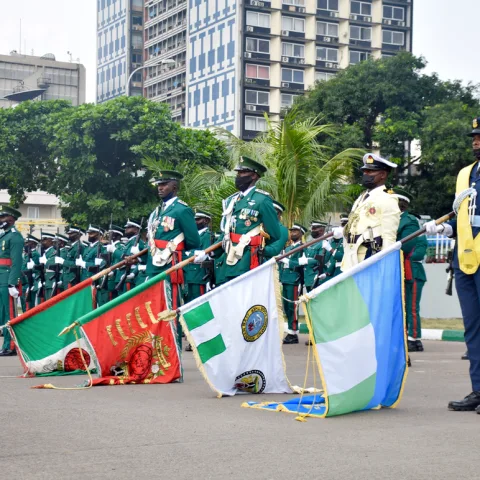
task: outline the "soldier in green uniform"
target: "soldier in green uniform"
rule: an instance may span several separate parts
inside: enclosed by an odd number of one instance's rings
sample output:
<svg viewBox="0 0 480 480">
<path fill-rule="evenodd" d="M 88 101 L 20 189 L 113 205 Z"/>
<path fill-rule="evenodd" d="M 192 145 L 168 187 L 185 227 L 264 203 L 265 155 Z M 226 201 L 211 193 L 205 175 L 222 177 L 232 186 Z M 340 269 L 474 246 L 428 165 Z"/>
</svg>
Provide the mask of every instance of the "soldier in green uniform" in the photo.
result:
<svg viewBox="0 0 480 480">
<path fill-rule="evenodd" d="M 404 259 L 405 297 L 405 304 L 407 324 L 409 332 L 408 341 L 408 352 L 417 351 L 416 338 L 410 336 L 410 332 L 416 332 L 418 319 L 416 318 L 415 309 L 412 309 L 412 303 L 415 304 L 413 289 L 414 289 L 414 283 L 411 258 L 414 252 L 419 237 L 403 244 L 402 249 Z M 412 197 L 407 191 L 401 188 L 396 188 L 389 191 L 392 195 L 398 199 L 399 208 L 401 212 L 399 225 L 397 235 L 397 241 L 402 239 L 415 232 L 420 228 L 417 218 L 409 213 L 408 210 Z"/>
<path fill-rule="evenodd" d="M 145 243 L 141 238 L 141 229 L 143 221 L 132 220 L 128 219 L 124 227 L 125 229 L 125 236 L 127 239 L 124 250 L 123 257 L 127 257 L 134 254 L 138 253 L 145 248 Z M 137 263 L 136 265 L 127 265 L 116 278 L 117 283 L 116 288 L 119 294 L 121 294 L 132 289 L 136 285 L 144 282 L 146 275 L 143 275 L 143 279 L 137 283 L 136 283 L 141 270 L 144 274 L 146 271 L 146 264 Z M 142 266 L 142 270 L 138 269 Z"/>
<path fill-rule="evenodd" d="M 158 193 L 163 201 L 162 205 L 158 206 L 150 215 L 147 226 L 147 245 L 148 251 L 146 269 L 147 276 L 151 278 L 161 273 L 182 261 L 185 250 L 198 250 L 200 246 L 200 239 L 195 221 L 193 210 L 183 201 L 179 199 L 177 195 L 183 175 L 175 171 L 165 170 L 158 173 L 158 178 L 153 183 L 158 186 Z M 183 271 L 180 269 L 171 274 L 166 282 L 167 302 L 169 308 L 175 310 L 181 305 L 181 290 L 183 283 Z M 182 333 L 179 321 L 177 325 L 178 343 L 180 347 Z M 200 263 L 206 258 L 200 258 Z"/>
<path fill-rule="evenodd" d="M 281 238 L 280 223 L 271 198 L 268 193 L 257 188 L 256 183 L 267 169 L 263 165 L 247 157 L 241 157 L 239 163 L 235 169 L 237 173 L 235 184 L 239 192 L 229 197 L 223 201 L 223 210 L 221 228 L 224 235 L 223 240 L 224 253 L 221 258 L 224 270 L 224 281 L 228 281 L 245 273 L 259 265 L 259 258 L 258 254 L 264 243 L 264 238 L 268 238 L 271 243 L 278 242 Z"/>
<path fill-rule="evenodd" d="M 110 264 L 106 266 L 111 266 L 122 261 L 125 251 L 125 246 L 121 241 L 121 239 L 125 233 L 123 228 L 115 225 L 111 225 L 108 232 L 110 242 L 105 247 L 106 252 L 110 255 Z M 111 272 L 108 276 L 107 288 L 108 294 L 108 300 L 111 300 L 117 297 L 119 292 L 116 290 L 116 286 L 120 280 L 125 271 L 126 267 Z"/>
<path fill-rule="evenodd" d="M 46 265 L 48 276 L 51 277 L 51 296 L 49 298 L 56 295 L 64 290 L 63 283 L 63 269 L 62 265 L 56 263 L 55 260 L 56 256 L 66 259 L 67 254 L 69 247 L 69 238 L 61 234 L 57 233 L 53 240 L 53 247 L 54 253 L 47 261 Z"/>
<path fill-rule="evenodd" d="M 298 259 L 299 265 L 304 266 L 304 278 L 305 286 L 308 292 L 314 288 L 317 276 L 320 277 L 325 274 L 324 268 L 316 257 L 319 256 L 325 258 L 326 252 L 324 248 L 328 242 L 324 241 L 312 245 L 312 246 L 305 248 L 302 256 Z M 312 220 L 310 227 L 312 239 L 319 238 L 325 234 L 325 230 L 327 226 L 327 223 L 319 220 Z M 319 284 L 320 280 L 317 280 L 317 284 Z"/>
<path fill-rule="evenodd" d="M 39 281 L 42 285 L 39 284 L 39 290 L 40 294 L 37 295 L 37 305 L 51 298 L 55 280 L 55 271 L 49 268 L 54 260 L 56 253 L 53 244 L 56 235 L 42 231 L 41 237 L 42 255 L 39 259 L 39 264 L 37 268 L 39 272 Z M 50 264 L 46 264 L 50 261 Z"/>
<path fill-rule="evenodd" d="M 344 252 L 343 239 L 337 239 L 333 238 L 329 241 L 326 241 L 322 244 L 326 252 L 325 267 L 326 281 L 342 273 L 341 270 L 341 265 L 343 258 Z M 348 214 L 340 214 L 340 222 L 342 229 L 348 222 Z"/>
<path fill-rule="evenodd" d="M 11 319 L 17 317 L 17 300 L 20 294 L 21 286 L 21 279 L 22 255 L 24 244 L 24 240 L 22 236 L 15 227 L 15 222 L 21 216 L 20 212 L 13 208 L 8 206 L 0 206 L 0 326 L 4 325 Z M 0 356 L 7 356 L 16 355 L 15 348 L 12 347 L 11 337 L 7 328 L 3 328 L 4 341 Z"/>
<path fill-rule="evenodd" d="M 277 213 L 277 217 L 279 222 L 280 236 L 278 240 L 274 242 L 266 239 L 265 246 L 263 250 L 263 257 L 264 261 L 268 261 L 271 258 L 278 255 L 282 252 L 286 245 L 289 239 L 289 230 L 282 223 L 282 216 L 285 209 L 284 205 L 277 201 L 273 199 L 273 205 Z"/>
<path fill-rule="evenodd" d="M 294 302 L 298 300 L 300 286 L 303 282 L 303 268 L 299 266 L 298 259 L 302 256 L 300 252 L 293 254 L 286 258 L 279 260 L 280 268 L 280 281 L 282 285 L 283 308 L 288 321 L 288 325 L 287 334 L 283 341 L 284 344 L 299 344 L 298 335 L 299 331 L 298 322 L 298 307 Z M 291 244 L 285 250 L 286 253 L 302 245 L 302 239 L 307 229 L 298 223 L 295 223 L 290 229 Z"/>
<path fill-rule="evenodd" d="M 36 292 L 38 278 L 38 274 L 35 268 L 39 263 L 39 258 L 40 256 L 37 249 L 40 243 L 39 239 L 29 233 L 26 238 L 24 249 L 22 266 L 21 268 L 22 274 L 21 278 L 22 288 L 22 296 L 21 300 L 22 310 L 26 311 L 35 306 Z"/>
<path fill-rule="evenodd" d="M 67 289 L 81 281 L 81 267 L 76 265 L 76 260 L 81 258 L 84 250 L 86 248 L 81 241 L 81 237 L 86 231 L 77 226 L 68 226 L 66 230 L 66 234 L 68 237 L 70 243 L 70 247 L 66 253 L 65 258 L 58 256 L 55 257 L 55 264 L 62 266 L 63 274 L 62 284 L 64 289 Z"/>
</svg>

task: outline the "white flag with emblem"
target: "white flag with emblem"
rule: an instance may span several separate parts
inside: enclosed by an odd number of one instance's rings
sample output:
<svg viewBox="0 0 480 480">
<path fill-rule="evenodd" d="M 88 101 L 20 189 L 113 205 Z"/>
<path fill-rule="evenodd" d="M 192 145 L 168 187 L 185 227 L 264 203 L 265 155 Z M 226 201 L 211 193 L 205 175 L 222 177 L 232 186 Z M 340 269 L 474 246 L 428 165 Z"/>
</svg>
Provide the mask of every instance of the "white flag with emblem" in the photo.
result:
<svg viewBox="0 0 480 480">
<path fill-rule="evenodd" d="M 241 393 L 293 393 L 286 376 L 282 347 L 283 319 L 279 314 L 281 307 L 277 305 L 275 291 L 276 263 L 274 258 L 265 264 L 221 286 L 180 308 L 182 325 L 193 348 L 197 363 L 206 381 L 219 396 Z"/>
</svg>

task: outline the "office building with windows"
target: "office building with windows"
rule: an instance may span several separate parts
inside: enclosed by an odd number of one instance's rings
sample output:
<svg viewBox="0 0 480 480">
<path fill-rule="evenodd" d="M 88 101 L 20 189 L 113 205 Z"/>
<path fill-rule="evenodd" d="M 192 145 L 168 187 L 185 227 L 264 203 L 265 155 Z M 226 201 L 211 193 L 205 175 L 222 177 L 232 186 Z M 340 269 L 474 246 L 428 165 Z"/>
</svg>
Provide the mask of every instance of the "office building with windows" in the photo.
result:
<svg viewBox="0 0 480 480">
<path fill-rule="evenodd" d="M 13 50 L 9 55 L 0 55 L 0 108 L 8 108 L 27 100 L 66 100 L 75 106 L 85 103 L 86 83 L 86 74 L 85 67 L 79 63 L 57 61 L 54 55 L 50 53 L 40 57 L 31 55 L 23 55 Z"/>
<path fill-rule="evenodd" d="M 330 79 L 341 69 L 371 57 L 376 58 L 393 55 L 400 51 L 412 51 L 412 22 L 413 0 L 188 0 L 186 64 L 186 96 L 187 110 L 185 123 L 189 126 L 202 128 L 221 126 L 245 139 L 251 139 L 266 128 L 265 112 L 274 120 L 278 120 L 286 108 L 291 106 L 296 96 L 301 95 L 318 81 Z M 185 0 L 160 0 L 164 2 L 182 4 L 182 11 L 187 9 Z M 165 51 L 163 45 L 158 53 L 170 59 L 169 51 Z M 168 10 L 161 15 L 174 15 Z M 182 77 L 176 88 L 184 84 Z M 175 34 L 185 38 L 180 30 Z"/>
<path fill-rule="evenodd" d="M 126 85 L 128 78 L 132 72 L 143 64 L 143 34 L 144 0 L 97 0 L 97 90 L 96 99 L 97 103 L 101 103 L 126 93 Z M 132 77 L 129 94 L 141 96 L 143 92 L 143 76 L 141 70 Z"/>
</svg>

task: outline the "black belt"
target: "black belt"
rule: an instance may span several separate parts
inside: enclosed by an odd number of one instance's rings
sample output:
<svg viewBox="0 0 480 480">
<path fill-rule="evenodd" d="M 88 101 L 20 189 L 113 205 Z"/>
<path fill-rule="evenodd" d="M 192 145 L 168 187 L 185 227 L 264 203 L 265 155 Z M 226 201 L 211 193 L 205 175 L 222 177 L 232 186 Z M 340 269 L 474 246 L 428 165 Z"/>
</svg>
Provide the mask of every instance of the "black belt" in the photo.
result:
<svg viewBox="0 0 480 480">
<path fill-rule="evenodd" d="M 348 235 L 347 238 L 347 242 L 351 244 L 356 244 L 359 238 L 363 236 L 363 234 L 361 235 Z M 373 243 L 374 241 L 375 242 L 377 246 L 381 247 L 383 242 L 381 236 L 378 236 L 373 238 Z M 372 242 L 364 240 L 361 245 L 369 244 L 372 243 Z"/>
</svg>

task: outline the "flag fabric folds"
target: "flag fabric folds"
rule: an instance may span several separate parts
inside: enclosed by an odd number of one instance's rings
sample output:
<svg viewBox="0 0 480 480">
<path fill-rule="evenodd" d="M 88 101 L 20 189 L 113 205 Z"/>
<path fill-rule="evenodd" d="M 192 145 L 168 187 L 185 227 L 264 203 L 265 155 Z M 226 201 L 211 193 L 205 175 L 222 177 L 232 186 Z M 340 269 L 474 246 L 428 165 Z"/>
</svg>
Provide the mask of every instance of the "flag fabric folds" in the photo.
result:
<svg viewBox="0 0 480 480">
<path fill-rule="evenodd" d="M 72 331 L 60 337 L 58 333 L 78 318 L 93 310 L 93 299 L 91 282 L 85 282 L 67 295 L 62 294 L 49 300 L 43 304 L 10 321 L 9 327 L 17 348 L 20 360 L 24 368 L 26 376 L 45 376 L 64 375 L 78 373 L 85 373 L 85 367 L 78 348 L 81 348 L 89 368 L 93 368 L 93 358 L 88 352 L 84 341 L 80 341 L 80 347 Z"/>
<path fill-rule="evenodd" d="M 94 360 L 99 378 L 93 379 L 93 385 L 146 384 L 157 384 L 170 383 L 181 379 L 182 375 L 181 363 L 176 341 L 175 319 L 165 320 L 159 319 L 159 314 L 167 309 L 165 290 L 170 284 L 161 280 L 166 277 L 163 273 L 142 284 L 76 321 L 81 327 L 82 335 L 94 353 Z"/>
<path fill-rule="evenodd" d="M 286 376 L 282 348 L 283 318 L 279 319 L 279 311 L 276 296 L 276 263 L 273 259 L 265 264 L 221 286 L 180 308 L 182 325 L 193 348 L 197 364 L 205 379 L 218 396 L 233 395 L 240 393 L 291 393 L 292 391 Z"/>
<path fill-rule="evenodd" d="M 326 409 L 325 417 L 381 407 L 394 407 L 400 399 L 406 374 L 406 349 L 403 302 L 403 279 L 401 247 L 399 243 L 377 254 L 331 280 L 308 294 L 305 306 L 308 321 L 313 338 L 325 392 Z"/>
</svg>

